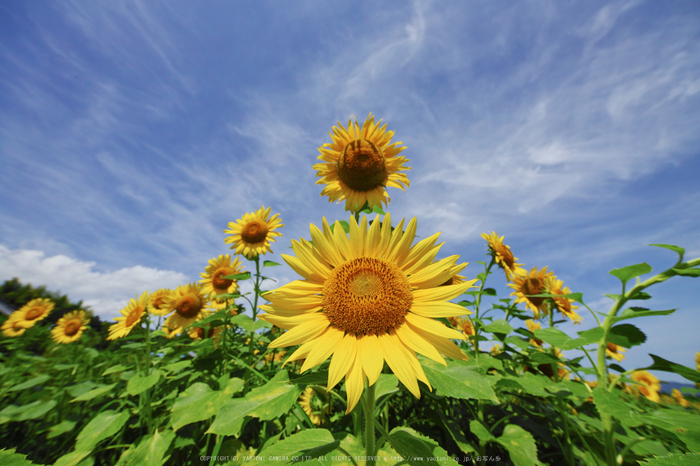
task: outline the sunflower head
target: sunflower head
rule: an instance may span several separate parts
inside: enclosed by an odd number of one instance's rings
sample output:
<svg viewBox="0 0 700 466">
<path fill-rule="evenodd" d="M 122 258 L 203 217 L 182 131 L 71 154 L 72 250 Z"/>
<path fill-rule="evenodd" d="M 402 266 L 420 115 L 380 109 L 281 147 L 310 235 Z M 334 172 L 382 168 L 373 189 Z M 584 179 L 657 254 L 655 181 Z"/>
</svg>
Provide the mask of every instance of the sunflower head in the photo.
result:
<svg viewBox="0 0 700 466">
<path fill-rule="evenodd" d="M 197 320 L 200 313 L 208 303 L 205 295 L 199 282 L 190 284 L 178 286 L 176 290 L 169 296 L 164 306 L 168 311 L 174 313 L 168 318 L 171 324 L 171 328 L 186 327 Z"/>
<path fill-rule="evenodd" d="M 270 218 L 271 208 L 266 208 L 263 206 L 254 213 L 246 213 L 242 218 L 228 224 L 228 229 L 223 232 L 231 235 L 224 240 L 226 244 L 232 243 L 231 249 L 235 249 L 235 254 L 241 254 L 250 259 L 266 253 L 271 252 L 270 241 L 275 242 L 275 237 L 282 236 L 282 234 L 273 230 L 283 226 L 278 213 Z"/>
<path fill-rule="evenodd" d="M 578 308 L 578 306 L 571 304 L 575 302 L 575 300 L 570 298 L 560 297 L 554 297 L 553 299 L 555 307 L 565 316 L 572 320 L 576 324 L 581 324 L 584 319 L 573 310 Z M 549 294 L 565 296 L 571 293 L 568 287 L 564 287 L 562 280 L 559 280 L 551 276 L 545 288 Z"/>
<path fill-rule="evenodd" d="M 329 202 L 346 200 L 345 209 L 356 213 L 367 203 L 370 209 L 387 204 L 390 199 L 385 188 L 391 186 L 404 190 L 410 183 L 406 175 L 398 172 L 411 169 L 403 165 L 410 160 L 398 155 L 404 148 L 401 142 L 391 143 L 394 131 L 386 131 L 386 124 L 381 127 L 381 120 L 375 124 L 374 118 L 370 113 L 364 124 L 360 125 L 350 119 L 346 128 L 338 122 L 338 127 L 333 127 L 330 135 L 332 142 L 325 144 L 318 149 L 321 154 L 318 159 L 324 162 L 313 165 L 320 179 L 315 184 L 326 184 L 320 196 L 329 196 Z"/>
<path fill-rule="evenodd" d="M 195 340 L 202 340 L 212 338 L 217 343 L 223 331 L 223 326 L 212 327 L 208 325 L 205 327 L 190 327 L 188 331 L 188 335 Z M 200 321 L 209 316 L 212 315 L 211 311 L 207 309 L 203 309 L 199 314 L 196 319 L 196 321 Z"/>
<path fill-rule="evenodd" d="M 126 307 L 119 311 L 123 315 L 114 319 L 117 323 L 110 326 L 107 340 L 115 340 L 126 336 L 141 322 L 142 318 L 146 313 L 148 304 L 148 293 L 146 290 L 141 296 L 130 300 Z"/>
<path fill-rule="evenodd" d="M 534 334 L 535 330 L 537 330 L 541 329 L 541 323 L 535 321 L 531 319 L 530 319 L 526 321 L 526 325 L 529 331 Z M 541 348 L 543 343 L 543 341 L 535 338 L 536 339 L 530 339 L 529 341 L 533 346 Z"/>
<path fill-rule="evenodd" d="M 183 330 L 182 326 L 177 326 L 173 321 L 171 316 L 166 319 L 161 328 L 165 334 L 166 338 L 171 339 L 181 334 Z"/>
<path fill-rule="evenodd" d="M 26 332 L 27 327 L 23 326 L 24 323 L 19 312 L 15 311 L 10 315 L 0 328 L 4 336 L 9 337 L 16 337 L 20 336 Z"/>
<path fill-rule="evenodd" d="M 473 323 L 469 317 L 451 317 L 449 320 L 452 325 L 463 332 L 465 336 L 469 337 L 476 335 L 475 330 Z"/>
<path fill-rule="evenodd" d="M 679 390 L 674 388 L 673 390 L 672 388 L 672 396 L 675 401 L 681 406 L 685 408 L 690 406 L 690 402 L 684 398 L 682 394 Z"/>
<path fill-rule="evenodd" d="M 532 268 L 529 274 L 521 275 L 516 275 L 512 283 L 507 285 L 515 290 L 511 295 L 516 297 L 515 303 L 525 303 L 527 308 L 532 310 L 536 318 L 540 318 L 540 311 L 546 315 L 549 311 L 547 305 L 547 298 L 531 296 L 548 293 L 547 289 L 549 282 L 553 275 L 553 272 L 547 272 L 547 266 L 538 271 L 537 268 Z"/>
<path fill-rule="evenodd" d="M 332 231 L 324 217 L 322 231 L 311 224 L 312 243 L 305 240 L 291 242 L 296 256 L 281 256 L 303 279 L 292 282 L 264 296 L 271 304 L 260 306 L 265 313 L 260 318 L 288 331 L 269 344 L 270 349 L 302 344 L 285 362 L 305 359 L 301 372 L 306 371 L 332 356 L 329 373 L 328 388 L 334 387 L 344 376 L 348 398 L 347 413 L 354 408 L 362 394 L 365 378 L 371 386 L 377 381 L 385 362 L 399 379 L 416 397 L 420 397 L 419 380 L 431 387 L 416 356 L 417 351 L 445 365 L 442 354 L 463 360 L 468 358 L 450 339 L 465 339 L 461 332 L 446 327 L 433 319 L 465 315 L 465 308 L 448 301 L 464 293 L 476 280 L 449 286 L 440 286 L 462 270 L 467 264 L 457 264 L 458 256 L 452 256 L 433 263 L 440 246 L 435 244 L 439 234 L 426 238 L 412 246 L 418 224 L 414 218 L 405 229 L 403 219 L 392 232 L 390 214 L 386 213 L 383 222 L 376 218 L 369 229 L 366 217 L 358 224 L 353 216 L 349 219 L 349 237 L 337 220 Z"/>
<path fill-rule="evenodd" d="M 84 309 L 67 313 L 59 319 L 56 325 L 51 331 L 52 340 L 58 343 L 66 344 L 79 340 L 90 321 Z"/>
<path fill-rule="evenodd" d="M 314 425 L 319 426 L 327 422 L 329 407 L 328 403 L 329 399 L 327 392 L 323 392 L 317 391 L 310 387 L 307 387 L 304 391 L 299 399 L 299 404 Z"/>
<path fill-rule="evenodd" d="M 55 303 L 51 300 L 47 298 L 38 298 L 30 301 L 18 310 L 16 311 L 18 320 L 19 320 L 21 326 L 25 328 L 31 328 L 38 322 L 46 318 L 55 307 Z"/>
<path fill-rule="evenodd" d="M 605 351 L 606 355 L 614 359 L 619 362 L 625 359 L 625 355 L 621 353 L 628 351 L 627 349 L 615 344 L 608 342 Z"/>
<path fill-rule="evenodd" d="M 509 246 L 503 243 L 503 236 L 498 236 L 495 231 L 490 234 L 484 233 L 480 236 L 487 241 L 489 249 L 489 253 L 498 266 L 504 270 L 507 280 L 512 281 L 516 275 L 526 275 L 527 273 L 524 268 L 519 267 L 524 264 L 517 264 L 517 258 L 513 256 Z"/>
<path fill-rule="evenodd" d="M 650 400 L 659 403 L 660 401 L 659 392 L 661 388 L 660 381 L 653 375 L 646 371 L 635 371 L 631 377 L 632 380 L 638 383 L 637 388 L 638 392 Z"/>
<path fill-rule="evenodd" d="M 205 268 L 205 272 L 200 274 L 204 278 L 200 281 L 204 293 L 213 297 L 229 293 L 234 293 L 238 291 L 238 285 L 236 280 L 229 279 L 225 278 L 226 276 L 239 274 L 243 272 L 243 268 L 238 256 L 231 263 L 231 255 L 225 254 L 209 260 L 209 265 Z"/>
<path fill-rule="evenodd" d="M 160 289 L 150 294 L 148 301 L 148 308 L 149 312 L 153 315 L 163 316 L 168 314 L 170 312 L 165 305 L 169 297 L 172 293 L 172 290 L 168 289 Z"/>
</svg>

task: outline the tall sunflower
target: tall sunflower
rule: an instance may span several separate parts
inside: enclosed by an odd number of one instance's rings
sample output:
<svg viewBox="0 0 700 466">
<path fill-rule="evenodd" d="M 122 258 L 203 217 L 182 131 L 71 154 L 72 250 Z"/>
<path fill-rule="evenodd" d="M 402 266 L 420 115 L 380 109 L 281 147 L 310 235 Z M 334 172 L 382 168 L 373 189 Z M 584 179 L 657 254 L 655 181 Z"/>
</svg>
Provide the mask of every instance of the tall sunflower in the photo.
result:
<svg viewBox="0 0 700 466">
<path fill-rule="evenodd" d="M 512 281 L 516 275 L 526 275 L 527 271 L 519 266 L 524 265 L 517 263 L 517 258 L 513 256 L 509 246 L 504 244 L 503 241 L 504 236 L 498 236 L 495 231 L 490 234 L 482 233 L 482 238 L 486 240 L 489 248 L 489 252 L 499 267 L 503 269 L 506 275 L 507 281 Z"/>
<path fill-rule="evenodd" d="M 232 263 L 230 254 L 225 255 L 220 255 L 216 258 L 209 259 L 209 265 L 205 268 L 205 272 L 200 274 L 203 278 L 200 282 L 203 286 L 203 293 L 215 297 L 224 294 L 238 292 L 238 285 L 236 280 L 223 278 L 226 276 L 239 274 L 243 272 L 242 264 L 237 256 Z"/>
<path fill-rule="evenodd" d="M 148 309 L 151 314 L 161 316 L 167 315 L 171 311 L 166 308 L 165 304 L 172 293 L 172 290 L 168 289 L 159 289 L 151 294 L 148 299 Z"/>
<path fill-rule="evenodd" d="M 30 301 L 18 310 L 16 312 L 20 327 L 31 328 L 38 322 L 46 318 L 55 307 L 55 303 L 51 300 L 47 298 L 38 298 Z"/>
<path fill-rule="evenodd" d="M 241 254 L 250 259 L 257 256 L 271 252 L 270 241 L 275 242 L 275 237 L 282 236 L 282 234 L 273 230 L 283 226 L 278 213 L 270 218 L 271 208 L 266 208 L 263 206 L 254 213 L 245 213 L 242 218 L 228 224 L 228 229 L 223 232 L 231 235 L 224 240 L 226 244 L 233 243 L 230 249 L 235 249 L 235 254 Z"/>
<path fill-rule="evenodd" d="M 51 335 L 54 342 L 67 344 L 76 341 L 81 337 L 90 320 L 85 311 L 83 310 L 79 310 L 66 313 L 65 315 L 58 320 L 56 325 L 51 331 Z"/>
<path fill-rule="evenodd" d="M 3 334 L 7 337 L 15 337 L 20 336 L 26 332 L 27 328 L 22 325 L 22 320 L 18 311 L 15 311 L 10 315 L 0 328 Z"/>
<path fill-rule="evenodd" d="M 141 296 L 136 299 L 131 299 L 125 308 L 120 311 L 122 317 L 113 318 L 118 323 L 112 324 L 109 328 L 109 335 L 106 340 L 114 340 L 127 336 L 141 321 L 147 310 L 148 300 L 148 291 L 144 291 Z"/>
<path fill-rule="evenodd" d="M 528 274 L 522 275 L 516 275 L 512 283 L 507 285 L 515 290 L 511 295 L 516 297 L 515 303 L 525 302 L 527 308 L 532 310 L 536 318 L 540 318 L 540 311 L 546 315 L 549 311 L 546 303 L 547 298 L 531 296 L 548 293 L 547 287 L 554 272 L 547 272 L 546 265 L 541 271 L 534 267 Z"/>
<path fill-rule="evenodd" d="M 269 344 L 270 349 L 302 344 L 286 362 L 305 359 L 301 372 L 318 365 L 332 355 L 329 372 L 328 389 L 334 387 L 344 376 L 348 400 L 347 414 L 353 409 L 361 396 L 366 377 L 370 386 L 376 382 L 385 362 L 414 396 L 420 397 L 419 380 L 431 387 L 416 356 L 416 351 L 445 365 L 440 353 L 457 359 L 468 359 L 450 339 L 464 339 L 464 335 L 437 322 L 434 318 L 465 315 L 465 308 L 448 301 L 464 293 L 476 280 L 449 286 L 439 286 L 463 269 L 467 264 L 457 264 L 458 256 L 452 256 L 432 263 L 441 245 L 434 245 L 440 233 L 429 237 L 412 246 L 418 224 L 414 217 L 403 232 L 404 219 L 391 232 L 391 214 L 387 213 L 382 223 L 377 216 L 368 231 L 366 216 L 359 225 L 352 216 L 349 222 L 349 238 L 337 220 L 332 231 L 324 217 L 321 231 L 311 224 L 312 243 L 303 239 L 291 243 L 296 256 L 281 256 L 304 279 L 291 282 L 264 296 L 271 304 L 260 306 L 265 312 L 260 318 L 289 331 Z"/>
<path fill-rule="evenodd" d="M 168 318 L 170 328 L 186 327 L 195 321 L 204 307 L 207 305 L 207 300 L 202 290 L 201 284 L 196 283 L 185 285 L 179 286 L 168 298 L 164 305 L 167 310 L 174 313 Z"/>
<path fill-rule="evenodd" d="M 346 200 L 345 210 L 356 212 L 367 202 L 370 208 L 387 204 L 390 200 L 385 188 L 389 186 L 404 189 L 410 185 L 407 175 L 398 172 L 411 169 L 403 165 L 410 160 L 397 155 L 407 147 L 398 147 L 402 142 L 390 143 L 395 132 L 386 130 L 386 124 L 380 127 L 381 119 L 376 125 L 371 112 L 364 124 L 360 126 L 357 121 L 349 120 L 347 130 L 338 121 L 338 127 L 333 127 L 331 137 L 332 143 L 326 143 L 318 149 L 321 154 L 318 159 L 324 161 L 313 166 L 320 178 L 315 184 L 326 184 L 320 196 L 328 195 L 329 202 Z"/>
<path fill-rule="evenodd" d="M 572 320 L 576 324 L 581 324 L 584 319 L 573 310 L 578 308 L 578 306 L 571 304 L 576 301 L 573 299 L 562 297 L 554 297 L 553 299 L 555 307 L 565 316 Z M 555 277 L 551 277 L 545 287 L 548 293 L 554 295 L 567 295 L 571 293 L 568 287 L 564 287 L 562 280 L 559 280 Z"/>
</svg>

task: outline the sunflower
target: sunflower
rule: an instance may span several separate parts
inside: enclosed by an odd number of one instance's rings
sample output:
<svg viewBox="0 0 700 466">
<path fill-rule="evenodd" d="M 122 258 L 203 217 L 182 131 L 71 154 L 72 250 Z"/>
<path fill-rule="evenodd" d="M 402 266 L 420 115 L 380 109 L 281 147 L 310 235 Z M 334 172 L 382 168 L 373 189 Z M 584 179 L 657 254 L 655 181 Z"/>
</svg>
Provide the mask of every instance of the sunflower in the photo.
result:
<svg viewBox="0 0 700 466">
<path fill-rule="evenodd" d="M 168 318 L 171 328 L 186 327 L 195 321 L 206 304 L 208 304 L 200 284 L 195 283 L 191 284 L 178 286 L 176 290 L 169 296 L 164 305 L 168 312 L 175 312 Z"/>
<path fill-rule="evenodd" d="M 188 335 L 195 340 L 201 340 L 211 338 L 215 339 L 215 343 L 217 343 L 221 337 L 221 333 L 223 332 L 223 326 L 219 326 L 215 327 L 208 326 L 206 327 L 190 327 L 188 331 Z M 200 321 L 209 316 L 212 315 L 211 311 L 207 309 L 203 309 L 197 316 L 196 321 Z"/>
<path fill-rule="evenodd" d="M 653 375 L 646 371 L 636 371 L 631 375 L 632 380 L 638 383 L 637 390 L 648 399 L 657 403 L 660 401 L 659 392 L 661 388 L 660 381 Z"/>
<path fill-rule="evenodd" d="M 620 363 L 626 357 L 621 353 L 627 351 L 627 349 L 615 344 L 608 342 L 605 351 L 606 355 L 614 359 Z"/>
<path fill-rule="evenodd" d="M 325 423 L 328 412 L 328 394 L 325 392 L 320 392 L 315 390 L 311 387 L 307 387 L 299 398 L 299 405 L 307 415 L 311 421 L 315 426 L 319 426 L 324 423 Z"/>
<path fill-rule="evenodd" d="M 501 345 L 496 343 L 497 344 L 494 344 L 490 350 L 491 355 L 496 356 L 504 352 L 503 351 Z"/>
<path fill-rule="evenodd" d="M 371 112 L 364 124 L 360 126 L 357 121 L 349 120 L 347 130 L 338 121 L 338 127 L 333 127 L 331 137 L 332 143 L 326 143 L 318 149 L 321 154 L 318 159 L 324 161 L 313 166 L 320 178 L 315 184 L 326 184 L 320 196 L 328 195 L 329 202 L 346 200 L 345 211 L 357 212 L 368 202 L 370 209 L 376 206 L 381 208 L 382 203 L 387 204 L 390 200 L 385 188 L 389 186 L 404 189 L 410 185 L 407 175 L 398 172 L 411 169 L 403 165 L 410 160 L 398 155 L 406 147 L 399 147 L 400 142 L 390 144 L 394 131 L 386 131 L 386 124 L 380 128 L 381 120 L 376 125 Z"/>
<path fill-rule="evenodd" d="M 181 334 L 183 330 L 182 326 L 178 326 L 173 323 L 172 316 L 171 316 L 166 319 L 161 328 L 165 334 L 166 338 L 171 339 Z"/>
<path fill-rule="evenodd" d="M 233 243 L 231 249 L 235 249 L 235 254 L 241 254 L 250 259 L 266 253 L 271 252 L 270 241 L 275 242 L 274 237 L 282 236 L 282 234 L 273 230 L 283 226 L 278 213 L 270 218 L 271 208 L 262 207 L 254 213 L 246 213 L 243 217 L 235 222 L 228 222 L 228 229 L 223 232 L 231 235 L 224 240 L 226 244 Z"/>
<path fill-rule="evenodd" d="M 547 286 L 549 281 L 553 275 L 553 272 L 547 272 L 547 266 L 539 271 L 534 267 L 528 274 L 522 275 L 516 275 L 512 283 L 507 285 L 515 290 L 511 295 L 516 297 L 515 304 L 522 302 L 533 311 L 536 319 L 539 319 L 541 310 L 546 315 L 549 311 L 547 307 L 546 298 L 531 296 L 535 295 L 547 293 Z"/>
<path fill-rule="evenodd" d="M 18 311 L 15 311 L 10 315 L 0 328 L 3 334 L 7 337 L 15 337 L 20 336 L 25 333 L 27 328 L 22 325 L 23 322 Z"/>
<path fill-rule="evenodd" d="M 541 329 L 541 325 L 539 322 L 535 322 L 535 321 L 531 319 L 526 321 L 526 327 L 527 325 L 529 331 L 534 334 L 535 330 L 537 330 Z M 531 339 L 529 340 L 530 344 L 536 347 L 542 347 L 543 341 L 535 338 L 536 339 Z"/>
<path fill-rule="evenodd" d="M 680 406 L 685 408 L 690 406 L 690 402 L 684 398 L 682 394 L 679 390 L 674 388 L 673 390 L 672 388 L 672 395 L 675 400 Z"/>
<path fill-rule="evenodd" d="M 45 298 L 38 298 L 32 300 L 16 311 L 18 319 L 20 323 L 19 325 L 25 328 L 31 328 L 38 322 L 46 318 L 55 306 L 54 302 L 52 300 Z"/>
<path fill-rule="evenodd" d="M 56 325 L 51 331 L 51 335 L 54 342 L 67 344 L 76 341 L 81 337 L 90 320 L 84 309 L 67 313 L 57 321 Z"/>
<path fill-rule="evenodd" d="M 453 317 L 449 319 L 451 324 L 455 327 L 463 332 L 466 337 L 475 336 L 475 329 L 472 321 L 467 317 Z"/>
<path fill-rule="evenodd" d="M 203 286 L 203 293 L 215 297 L 224 294 L 238 292 L 238 285 L 236 280 L 228 279 L 224 278 L 225 276 L 239 274 L 243 272 L 242 264 L 237 256 L 232 264 L 230 254 L 225 255 L 220 255 L 216 258 L 209 260 L 209 264 L 205 269 L 205 273 L 199 273 L 203 278 L 200 282 Z"/>
<path fill-rule="evenodd" d="M 160 289 L 150 294 L 148 301 L 148 309 L 151 314 L 161 316 L 167 315 L 171 311 L 166 308 L 165 304 L 173 291 L 169 289 Z"/>
<path fill-rule="evenodd" d="M 296 256 L 281 256 L 304 280 L 294 281 L 264 296 L 271 304 L 260 306 L 265 313 L 260 318 L 289 331 L 269 344 L 270 349 L 302 344 L 285 362 L 305 359 L 301 372 L 318 365 L 332 355 L 329 372 L 328 389 L 334 387 L 344 376 L 348 400 L 346 414 L 353 410 L 362 393 L 366 377 L 370 386 L 376 382 L 385 362 L 414 396 L 420 398 L 419 379 L 431 388 L 415 353 L 418 352 L 445 365 L 442 354 L 466 361 L 466 355 L 449 339 L 465 339 L 462 333 L 444 326 L 432 319 L 466 314 L 464 308 L 448 301 L 464 293 L 476 280 L 450 286 L 439 286 L 462 270 L 467 264 L 456 264 L 459 256 L 452 256 L 432 264 L 441 245 L 435 246 L 439 233 L 429 237 L 412 246 L 417 226 L 416 219 L 411 220 L 404 233 L 402 220 L 392 232 L 390 214 L 386 213 L 382 223 L 377 216 L 368 231 L 367 218 L 363 217 L 359 227 L 353 216 L 349 222 L 349 238 L 337 220 L 332 231 L 324 217 L 322 231 L 311 224 L 312 243 L 303 239 L 291 243 Z"/>
<path fill-rule="evenodd" d="M 146 312 L 148 304 L 148 293 L 146 290 L 141 296 L 136 299 L 131 299 L 125 308 L 120 311 L 122 317 L 113 318 L 118 323 L 112 324 L 109 328 L 109 335 L 106 340 L 115 340 L 118 338 L 122 338 L 128 335 L 134 327 L 136 327 L 141 321 Z"/>
<path fill-rule="evenodd" d="M 516 275 L 527 275 L 526 270 L 520 267 L 522 264 L 515 263 L 518 259 L 514 257 L 508 245 L 503 244 L 503 240 L 504 236 L 498 236 L 495 231 L 489 235 L 484 233 L 480 236 L 488 242 L 489 252 L 495 261 L 504 271 L 508 281 L 512 281 Z"/>
<path fill-rule="evenodd" d="M 576 324 L 580 324 L 584 319 L 580 316 L 572 309 L 578 309 L 578 306 L 571 304 L 576 301 L 573 299 L 561 297 L 554 297 L 553 299 L 555 307 L 565 316 L 572 320 Z M 562 281 L 555 278 L 556 277 L 551 277 L 546 286 L 547 292 L 553 295 L 567 295 L 571 293 L 568 287 L 564 287 Z"/>
</svg>

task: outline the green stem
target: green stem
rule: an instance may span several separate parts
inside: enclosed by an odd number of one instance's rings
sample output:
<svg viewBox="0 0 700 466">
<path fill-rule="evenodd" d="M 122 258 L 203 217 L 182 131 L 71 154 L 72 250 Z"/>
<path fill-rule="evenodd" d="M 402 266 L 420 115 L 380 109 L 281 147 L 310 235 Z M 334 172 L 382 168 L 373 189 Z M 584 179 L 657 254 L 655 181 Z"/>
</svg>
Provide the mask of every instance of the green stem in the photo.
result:
<svg viewBox="0 0 700 466">
<path fill-rule="evenodd" d="M 365 425 L 365 447 L 367 459 L 367 466 L 371 466 L 375 465 L 374 457 L 375 453 L 375 429 L 374 424 L 375 392 L 376 384 L 373 384 L 365 389 L 364 396 L 364 401 L 363 405 L 364 409 Z"/>
<path fill-rule="evenodd" d="M 253 320 L 255 320 L 257 315 L 257 306 L 260 289 L 261 278 L 260 271 L 259 256 L 255 256 L 254 260 L 256 267 L 255 294 L 253 308 Z"/>
<path fill-rule="evenodd" d="M 495 259 L 492 257 L 491 261 L 486 268 L 484 274 L 484 278 L 481 282 L 475 303 L 475 318 L 478 319 L 479 317 L 479 312 L 482 294 L 485 284 L 487 278 L 490 272 L 490 270 L 495 263 Z M 478 330 L 475 325 L 474 345 L 474 349 L 477 361 L 479 357 L 479 339 L 480 327 Z"/>
</svg>

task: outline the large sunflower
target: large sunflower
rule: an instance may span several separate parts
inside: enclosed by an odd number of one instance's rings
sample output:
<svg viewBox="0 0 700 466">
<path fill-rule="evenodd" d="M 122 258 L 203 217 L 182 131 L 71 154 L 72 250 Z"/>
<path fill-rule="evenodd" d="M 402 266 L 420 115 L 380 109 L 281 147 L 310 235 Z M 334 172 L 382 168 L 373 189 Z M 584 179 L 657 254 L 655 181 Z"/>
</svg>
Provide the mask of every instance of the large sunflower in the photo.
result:
<svg viewBox="0 0 700 466">
<path fill-rule="evenodd" d="M 270 218 L 271 208 L 262 207 L 254 213 L 245 213 L 243 217 L 235 222 L 228 222 L 228 229 L 223 232 L 232 235 L 224 239 L 226 244 L 233 243 L 230 249 L 235 249 L 235 254 L 241 254 L 250 259 L 261 254 L 265 254 L 271 252 L 270 241 L 275 242 L 274 237 L 282 236 L 282 234 L 273 230 L 283 226 L 278 213 Z"/>
<path fill-rule="evenodd" d="M 22 326 L 22 322 L 19 311 L 15 311 L 10 315 L 0 328 L 3 334 L 7 337 L 15 337 L 20 336 L 26 332 L 27 328 Z"/>
<path fill-rule="evenodd" d="M 509 246 L 504 244 L 503 241 L 504 236 L 498 236 L 495 231 L 490 234 L 482 233 L 482 238 L 486 240 L 488 244 L 490 253 L 495 261 L 504 271 L 508 281 L 512 281 L 516 275 L 526 275 L 527 273 L 524 269 L 519 266 L 524 265 L 516 263 L 517 259 L 512 253 Z"/>
<path fill-rule="evenodd" d="M 172 293 L 172 290 L 168 289 L 160 289 L 150 294 L 148 301 L 148 309 L 151 314 L 161 316 L 167 315 L 170 311 L 165 305 L 169 297 Z"/>
<path fill-rule="evenodd" d="M 303 239 L 291 243 L 296 256 L 281 256 L 304 279 L 292 282 L 264 296 L 271 304 L 260 306 L 266 313 L 259 317 L 289 331 L 269 344 L 270 349 L 302 344 L 286 362 L 305 359 L 301 372 L 318 365 L 332 355 L 329 372 L 328 389 L 334 387 L 344 376 L 348 399 L 347 413 L 353 409 L 361 396 L 366 377 L 370 386 L 377 381 L 385 361 L 400 380 L 416 397 L 420 397 L 419 379 L 431 388 L 416 356 L 416 351 L 445 365 L 442 354 L 461 359 L 468 358 L 450 339 L 465 339 L 462 333 L 436 322 L 433 318 L 459 316 L 467 313 L 463 307 L 448 301 L 464 293 L 476 280 L 449 286 L 440 286 L 463 269 L 467 264 L 457 264 L 458 256 L 452 256 L 435 263 L 433 261 L 441 245 L 435 245 L 439 232 L 413 245 L 417 223 L 414 217 L 403 232 L 404 220 L 400 221 L 392 233 L 390 216 L 387 212 L 382 224 L 377 217 L 368 230 L 366 216 L 359 227 L 353 216 L 349 220 L 349 238 L 337 220 L 332 231 L 324 217 L 322 231 L 311 224 L 312 243 Z"/>
<path fill-rule="evenodd" d="M 114 340 L 127 336 L 141 321 L 146 312 L 148 303 L 148 291 L 144 291 L 141 296 L 136 299 L 131 299 L 125 308 L 120 311 L 122 317 L 113 318 L 118 323 L 112 324 L 109 328 L 109 335 L 106 340 Z"/>
<path fill-rule="evenodd" d="M 399 147 L 400 142 L 391 144 L 394 131 L 386 131 L 386 124 L 380 128 L 381 120 L 376 125 L 371 112 L 362 127 L 355 121 L 349 120 L 347 130 L 338 121 L 338 127 L 333 127 L 331 138 L 333 143 L 327 143 L 318 149 L 321 153 L 318 159 L 324 161 L 313 166 L 317 173 L 317 177 L 322 177 L 315 184 L 326 184 L 320 196 L 328 195 L 330 202 L 346 200 L 345 210 L 356 212 L 367 202 L 371 208 L 375 206 L 379 207 L 391 201 L 385 188 L 389 186 L 399 188 L 405 191 L 404 184 L 407 188 L 410 184 L 406 174 L 398 172 L 411 169 L 403 165 L 410 160 L 398 155 L 406 147 Z"/>
<path fill-rule="evenodd" d="M 51 335 L 54 342 L 67 344 L 76 341 L 81 337 L 90 320 L 85 311 L 83 310 L 68 312 L 57 321 L 56 325 L 51 331 Z"/>
<path fill-rule="evenodd" d="M 547 298 L 543 297 L 536 297 L 531 295 L 546 294 L 549 281 L 553 277 L 553 272 L 547 272 L 546 265 L 541 271 L 534 267 L 528 274 L 522 275 L 515 275 L 513 282 L 507 285 L 515 290 L 511 295 L 516 296 L 515 304 L 522 302 L 532 310 L 536 318 L 540 318 L 540 311 L 546 315 L 549 311 L 547 305 Z"/>
<path fill-rule="evenodd" d="M 195 283 L 184 285 L 179 286 L 168 298 L 164 306 L 170 312 L 174 312 L 168 319 L 170 328 L 186 327 L 195 321 L 207 303 L 207 301 L 200 284 Z"/>
<path fill-rule="evenodd" d="M 237 281 L 224 278 L 225 276 L 239 274 L 243 272 L 242 264 L 237 256 L 232 264 L 230 254 L 220 255 L 216 258 L 209 259 L 209 264 L 205 269 L 205 273 L 199 273 L 203 278 L 200 282 L 203 286 L 203 293 L 215 297 L 223 294 L 234 293 L 238 291 Z"/>
<path fill-rule="evenodd" d="M 19 325 L 26 328 L 31 328 L 38 322 L 46 318 L 55 306 L 54 302 L 52 300 L 45 298 L 38 298 L 30 301 L 18 310 L 16 312 Z"/>
</svg>

